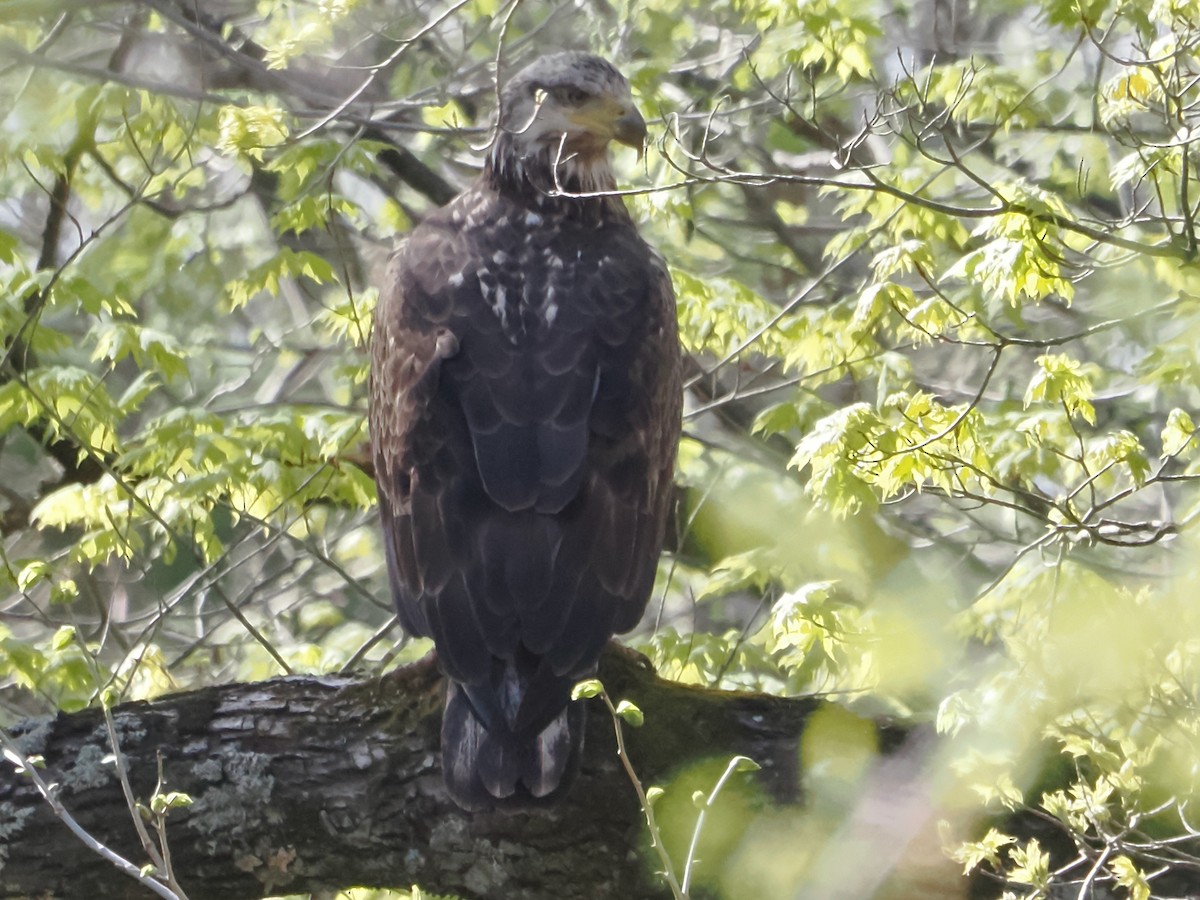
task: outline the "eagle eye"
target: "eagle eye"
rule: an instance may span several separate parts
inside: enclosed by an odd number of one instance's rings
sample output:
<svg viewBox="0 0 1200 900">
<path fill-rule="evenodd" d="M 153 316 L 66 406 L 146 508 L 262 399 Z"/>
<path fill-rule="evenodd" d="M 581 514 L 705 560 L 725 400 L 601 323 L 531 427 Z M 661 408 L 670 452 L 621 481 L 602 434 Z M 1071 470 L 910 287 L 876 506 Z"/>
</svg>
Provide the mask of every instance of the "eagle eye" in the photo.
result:
<svg viewBox="0 0 1200 900">
<path fill-rule="evenodd" d="M 553 91 L 556 100 L 567 105 L 576 106 L 581 105 L 589 99 L 591 95 L 586 91 L 580 88 L 574 87 L 561 87 Z"/>
</svg>

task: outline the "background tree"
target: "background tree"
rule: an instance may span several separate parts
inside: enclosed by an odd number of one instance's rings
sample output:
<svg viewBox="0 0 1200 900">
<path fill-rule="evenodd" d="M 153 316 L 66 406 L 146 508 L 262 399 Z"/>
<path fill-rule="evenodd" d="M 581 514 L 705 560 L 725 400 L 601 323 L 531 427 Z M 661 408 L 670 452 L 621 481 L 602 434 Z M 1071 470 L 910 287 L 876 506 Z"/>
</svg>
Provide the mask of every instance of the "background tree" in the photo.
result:
<svg viewBox="0 0 1200 900">
<path fill-rule="evenodd" d="M 1194 538 L 1200 286 L 1196 272 L 1200 4 L 1186 0 L 1015 0 L 985 4 L 747 0 L 698 6 L 678 0 L 601 3 L 459 2 L 186 3 L 7 0 L 0 4 L 0 194 L 0 394 L 4 719 L 277 674 L 380 669 L 424 654 L 392 630 L 363 443 L 365 344 L 379 262 L 410 223 L 469 181 L 487 140 L 496 80 L 546 48 L 586 47 L 612 57 L 630 78 L 657 138 L 640 167 L 625 161 L 634 215 L 672 263 L 692 370 L 678 479 L 685 490 L 678 541 L 634 645 L 681 682 L 830 698 L 802 739 L 803 809 L 714 813 L 706 822 L 700 882 L 722 897 L 810 896 L 853 863 L 877 746 L 858 716 L 934 723 L 942 737 L 924 750 L 918 814 L 897 801 L 892 816 L 942 822 L 946 852 L 976 874 L 978 896 L 1179 896 L 1200 885 L 1200 844 L 1190 808 L 1200 756 Z M 712 788 L 704 770 L 667 785 L 659 815 L 668 852 L 682 859 L 693 829 L 692 787 Z"/>
</svg>

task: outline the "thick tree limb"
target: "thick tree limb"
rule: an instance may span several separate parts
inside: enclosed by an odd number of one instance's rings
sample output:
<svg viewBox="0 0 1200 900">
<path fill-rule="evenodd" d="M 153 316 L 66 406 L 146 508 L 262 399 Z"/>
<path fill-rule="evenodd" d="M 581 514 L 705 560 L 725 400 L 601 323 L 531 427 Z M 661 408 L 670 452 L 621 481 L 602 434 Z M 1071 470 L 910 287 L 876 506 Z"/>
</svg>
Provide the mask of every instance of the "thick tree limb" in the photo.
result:
<svg viewBox="0 0 1200 900">
<path fill-rule="evenodd" d="M 161 755 L 165 791 L 186 791 L 196 802 L 169 814 L 167 832 L 177 878 L 192 900 L 245 898 L 364 885 L 423 888 L 473 898 L 654 898 L 669 895 L 652 871 L 635 793 L 616 759 L 611 720 L 602 708 L 593 710 L 581 773 L 565 800 L 544 809 L 468 816 L 451 804 L 441 783 L 438 748 L 442 685 L 433 663 L 426 661 L 375 679 L 296 677 L 217 687 L 116 707 L 113 716 L 136 796 L 146 804 L 154 790 Z M 627 730 L 631 758 L 647 786 L 692 760 L 747 755 L 761 764 L 767 792 L 787 800 L 796 794 L 798 738 L 817 702 L 693 689 L 658 680 L 638 655 L 613 648 L 602 663 L 601 676 L 613 698 L 631 698 L 645 712 L 645 727 Z M 118 898 L 151 896 L 148 890 L 78 843 L 25 778 L 7 768 L 0 782 L 0 897 Z M 45 757 L 44 780 L 57 783 L 61 802 L 89 833 L 140 866 L 144 861 L 112 763 L 103 715 L 89 711 L 27 723 L 18 733 L 24 752 Z"/>
</svg>

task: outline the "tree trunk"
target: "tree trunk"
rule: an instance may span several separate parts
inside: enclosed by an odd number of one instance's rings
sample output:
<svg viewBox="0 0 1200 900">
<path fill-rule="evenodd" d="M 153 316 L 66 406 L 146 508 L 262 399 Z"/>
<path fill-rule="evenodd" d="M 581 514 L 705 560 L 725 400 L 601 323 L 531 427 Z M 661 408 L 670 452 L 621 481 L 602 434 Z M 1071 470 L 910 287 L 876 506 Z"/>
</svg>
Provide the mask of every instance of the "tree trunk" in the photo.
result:
<svg viewBox="0 0 1200 900">
<path fill-rule="evenodd" d="M 249 898 L 275 893 L 319 892 L 354 886 L 410 887 L 469 898 L 653 898 L 670 896 L 655 868 L 635 792 L 616 755 L 611 717 L 594 700 L 580 774 L 565 799 L 545 808 L 470 815 L 452 805 L 442 785 L 438 745 L 443 685 L 434 665 L 428 660 L 378 678 L 293 677 L 210 688 L 114 708 L 116 729 L 136 799 L 145 804 L 154 792 L 161 758 L 164 791 L 187 792 L 195 803 L 167 815 L 167 838 L 176 874 L 190 900 Z M 758 761 L 763 792 L 782 802 L 796 798 L 798 735 L 818 701 L 701 690 L 661 681 L 640 656 L 612 646 L 602 662 L 601 677 L 613 699 L 630 699 L 645 712 L 644 728 L 625 727 L 632 764 L 646 787 L 696 760 L 744 755 Z M 54 815 L 27 776 L 0 780 L 0 897 L 120 898 L 152 896 L 149 890 L 85 847 Z M 16 731 L 24 753 L 45 757 L 44 779 L 55 784 L 63 805 L 91 835 L 138 866 L 148 861 L 140 848 L 114 766 L 104 716 L 90 710 L 23 723 Z"/>
</svg>

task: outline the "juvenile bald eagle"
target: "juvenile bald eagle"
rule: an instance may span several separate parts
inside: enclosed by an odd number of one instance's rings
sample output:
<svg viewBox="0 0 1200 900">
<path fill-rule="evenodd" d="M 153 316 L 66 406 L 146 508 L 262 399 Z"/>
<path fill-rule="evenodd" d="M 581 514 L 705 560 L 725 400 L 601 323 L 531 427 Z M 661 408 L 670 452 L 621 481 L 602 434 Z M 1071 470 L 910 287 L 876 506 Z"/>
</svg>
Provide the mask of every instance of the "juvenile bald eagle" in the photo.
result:
<svg viewBox="0 0 1200 900">
<path fill-rule="evenodd" d="M 583 711 L 569 699 L 573 683 L 593 673 L 606 640 L 637 625 L 648 600 L 664 535 L 680 421 L 680 359 L 673 292 L 664 264 L 640 237 L 620 197 L 600 194 L 616 188 L 606 152 L 612 140 L 641 150 L 646 131 L 623 76 L 605 60 L 580 52 L 542 57 L 510 79 L 502 92 L 498 134 L 476 184 L 420 224 L 392 257 L 372 336 L 370 424 L 391 588 L 405 630 L 432 638 L 449 685 L 442 727 L 443 771 L 450 794 L 463 808 L 476 809 L 546 797 L 566 785 L 583 738 Z"/>
</svg>

